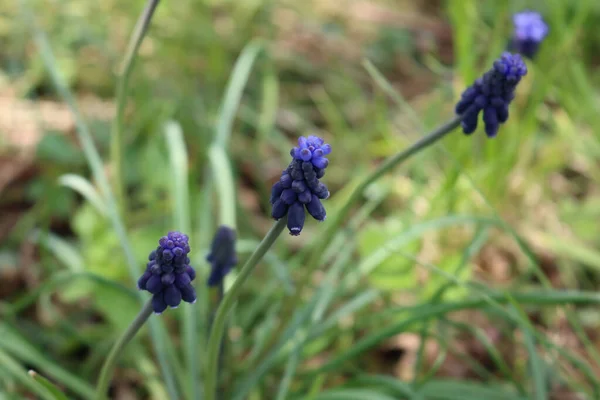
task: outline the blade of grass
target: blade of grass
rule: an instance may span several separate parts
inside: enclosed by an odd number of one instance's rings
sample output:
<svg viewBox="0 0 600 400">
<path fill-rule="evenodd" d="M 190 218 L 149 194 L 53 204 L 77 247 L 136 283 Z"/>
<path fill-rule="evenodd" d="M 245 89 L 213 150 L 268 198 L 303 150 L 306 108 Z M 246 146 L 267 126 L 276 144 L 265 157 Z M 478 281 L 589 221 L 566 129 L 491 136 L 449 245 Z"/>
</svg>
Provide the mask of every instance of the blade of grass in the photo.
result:
<svg viewBox="0 0 600 400">
<path fill-rule="evenodd" d="M 334 358 L 321 367 L 310 372 L 311 375 L 337 369 L 342 363 L 355 357 L 384 340 L 405 330 L 417 322 L 425 319 L 437 317 L 461 310 L 482 308 L 488 303 L 488 299 L 480 298 L 466 301 L 433 305 L 428 304 L 412 307 L 393 308 L 382 314 L 376 318 L 390 318 L 389 313 L 405 312 L 410 313 L 408 317 L 360 340 L 343 354 Z M 571 304 L 600 304 L 600 294 L 590 292 L 568 291 L 542 291 L 527 293 L 510 293 L 511 298 L 520 304 L 528 304 L 540 306 Z M 494 293 L 487 295 L 494 303 L 506 303 L 508 300 L 505 293 Z"/>
<path fill-rule="evenodd" d="M 224 99 L 220 110 L 216 128 L 215 140 L 214 144 L 226 150 L 228 146 L 229 139 L 230 137 L 236 112 L 239 106 L 244 89 L 247 83 L 253 66 L 259 54 L 265 50 L 265 44 L 259 40 L 254 40 L 245 46 L 235 64 L 226 90 Z"/>
<path fill-rule="evenodd" d="M 66 174 L 59 177 L 58 182 L 61 185 L 69 188 L 78 193 L 90 203 L 101 215 L 106 216 L 107 214 L 107 207 L 104 201 L 94 187 L 88 180 L 81 176 L 76 174 Z"/>
<path fill-rule="evenodd" d="M 33 370 L 29 370 L 28 373 L 30 377 L 50 392 L 55 400 L 68 400 L 67 396 L 57 387 L 51 382 L 47 379 Z"/>
<path fill-rule="evenodd" d="M 21 365 L 8 354 L 1 350 L 0 351 L 0 371 L 4 371 L 6 374 L 11 376 L 22 384 L 26 388 L 37 395 L 46 400 L 56 400 L 56 399 L 49 390 L 39 383 L 29 377 Z"/>
<path fill-rule="evenodd" d="M 172 198 L 173 226 L 178 230 L 191 236 L 191 224 L 188 179 L 188 155 L 183 132 L 180 125 L 174 121 L 170 121 L 165 124 L 164 132 L 165 140 L 167 145 L 172 176 Z M 197 320 L 197 313 L 194 307 L 184 307 L 185 316 L 182 321 L 184 359 L 187 367 L 186 372 L 188 376 L 188 385 L 187 389 L 189 398 L 198 400 L 200 391 L 198 384 L 199 380 L 198 363 L 199 355 L 196 338 Z"/>
<path fill-rule="evenodd" d="M 94 397 L 94 390 L 89 384 L 70 372 L 64 369 L 48 358 L 40 351 L 26 341 L 20 333 L 6 322 L 0 322 L 0 337 L 2 337 L 2 341 L 0 341 L 0 348 L 21 361 L 34 366 L 39 370 L 52 377 L 63 384 L 75 393 L 84 398 L 88 399 Z"/>
<path fill-rule="evenodd" d="M 25 0 L 21 0 L 22 8 L 26 17 L 26 21 L 31 27 L 35 42 L 41 56 L 42 60 L 59 95 L 63 98 L 75 119 L 76 131 L 88 164 L 104 198 L 107 206 L 108 217 L 118 238 L 126 258 L 129 274 L 132 282 L 136 282 L 141 274 L 141 270 L 134 256 L 115 198 L 112 192 L 99 154 L 95 146 L 92 135 L 77 105 L 76 99 L 71 92 L 58 69 L 58 65 L 46 36 L 38 27 Z M 169 366 L 164 340 L 172 340 L 169 336 L 161 337 L 159 327 L 161 320 L 154 318 L 149 321 L 151 336 L 161 370 L 171 397 L 176 398 L 178 397 L 172 370 Z M 140 291 L 138 295 L 141 307 L 145 302 L 146 296 Z"/>
<path fill-rule="evenodd" d="M 512 312 L 521 316 L 515 320 L 520 321 L 520 327 L 524 337 L 525 346 L 529 354 L 528 362 L 533 380 L 533 398 L 536 400 L 548 400 L 548 395 L 546 385 L 546 380 L 545 367 L 541 358 L 538 353 L 534 337 L 532 333 L 535 329 L 531 324 L 528 317 L 523 311 L 518 303 L 509 295 L 507 295 L 509 303 L 512 305 L 511 313 Z"/>
<path fill-rule="evenodd" d="M 390 391 L 392 395 L 403 396 L 409 399 L 417 400 L 418 397 L 413 388 L 408 384 L 397 378 L 383 375 L 365 375 L 367 374 L 359 376 L 351 382 L 364 386 L 376 386 L 383 387 Z"/>
</svg>

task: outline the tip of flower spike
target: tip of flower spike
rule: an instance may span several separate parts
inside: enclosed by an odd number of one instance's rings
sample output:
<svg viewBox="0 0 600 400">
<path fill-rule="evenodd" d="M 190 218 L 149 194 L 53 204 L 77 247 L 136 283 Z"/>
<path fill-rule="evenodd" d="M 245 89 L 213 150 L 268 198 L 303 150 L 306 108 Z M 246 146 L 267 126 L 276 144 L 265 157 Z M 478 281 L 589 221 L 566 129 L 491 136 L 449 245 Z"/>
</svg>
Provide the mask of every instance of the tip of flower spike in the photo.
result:
<svg viewBox="0 0 600 400">
<path fill-rule="evenodd" d="M 530 40 L 536 42 L 540 42 L 549 34 L 549 28 L 540 13 L 530 10 L 526 10 L 513 15 L 513 22 L 515 30 L 514 35 L 517 40 Z"/>
<path fill-rule="evenodd" d="M 332 150 L 330 144 L 325 144 L 323 139 L 313 135 L 307 137 L 301 136 L 298 140 L 298 147 L 293 148 L 290 153 L 294 159 L 304 161 L 309 161 L 319 168 L 325 168 L 327 165 L 327 160 L 323 157 L 331 153 Z"/>
<path fill-rule="evenodd" d="M 522 77 L 526 75 L 528 71 L 525 63 L 522 58 L 519 54 L 513 54 L 506 51 L 494 64 L 494 69 L 508 79 L 514 80 L 518 80 Z"/>
</svg>

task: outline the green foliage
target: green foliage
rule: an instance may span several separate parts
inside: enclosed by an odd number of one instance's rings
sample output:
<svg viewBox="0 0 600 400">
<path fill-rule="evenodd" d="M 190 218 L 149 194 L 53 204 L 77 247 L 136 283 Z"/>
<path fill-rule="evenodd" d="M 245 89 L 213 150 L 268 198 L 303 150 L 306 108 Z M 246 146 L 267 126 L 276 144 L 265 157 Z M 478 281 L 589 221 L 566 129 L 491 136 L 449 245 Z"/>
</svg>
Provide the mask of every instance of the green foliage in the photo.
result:
<svg viewBox="0 0 600 400">
<path fill-rule="evenodd" d="M 246 261 L 269 226 L 267 204 L 269 185 L 285 166 L 297 135 L 322 133 L 334 148 L 326 180 L 333 196 L 327 201 L 328 219 L 323 224 L 309 223 L 300 238 L 280 237 L 245 286 L 230 320 L 219 386 L 227 399 L 544 399 L 563 391 L 589 398 L 600 397 L 600 356 L 593 338 L 597 332 L 600 279 L 598 173 L 600 130 L 597 55 L 600 8 L 597 1 L 450 1 L 430 12 L 419 2 L 371 1 L 373 15 L 393 16 L 370 24 L 371 14 L 348 3 L 317 1 L 306 4 L 270 1 L 161 1 L 131 76 L 124 115 L 122 180 L 128 189 L 125 203 L 112 195 L 109 122 L 85 109 L 79 95 L 91 93 L 110 100 L 115 97 L 116 76 L 132 26 L 145 1 L 57 2 L 50 13 L 42 0 L 30 0 L 25 7 L 0 4 L 0 82 L 9 82 L 19 96 L 44 96 L 68 103 L 76 119 L 78 143 L 61 132 L 45 132 L 33 153 L 39 172 L 24 187 L 6 193 L 35 205 L 22 218 L 1 252 L 0 273 L 21 262 L 21 244 L 30 240 L 40 249 L 32 285 L 0 298 L 0 398 L 60 398 L 59 389 L 69 398 L 91 398 L 101 359 L 140 308 L 133 281 L 157 240 L 166 230 L 183 229 L 192 236 L 193 262 L 198 270 L 198 304 L 167 312 L 122 355 L 121 368 L 120 382 L 135 385 L 138 397 L 168 398 L 176 390 L 185 398 L 200 398 L 208 329 L 215 296 L 202 286 L 207 273 L 204 257 L 216 225 L 226 222 L 238 228 L 240 266 Z M 331 236 L 326 230 L 341 210 L 353 187 L 384 158 L 393 155 L 450 118 L 457 93 L 485 70 L 507 43 L 511 13 L 527 6 L 541 10 L 552 29 L 511 107 L 511 118 L 493 141 L 479 131 L 469 138 L 457 131 L 369 186 L 357 205 Z M 377 355 L 404 335 L 417 339 L 417 348 L 400 348 L 412 360 L 409 371 L 395 377 Z M 447 380 L 447 366 L 456 363 L 467 372 Z M 442 62 L 451 35 L 453 65 Z M 40 32 L 25 15 L 32 10 Z M 41 374 L 34 379 L 26 373 L 32 367 Z M 47 38 L 54 58 L 42 46 Z"/>
</svg>

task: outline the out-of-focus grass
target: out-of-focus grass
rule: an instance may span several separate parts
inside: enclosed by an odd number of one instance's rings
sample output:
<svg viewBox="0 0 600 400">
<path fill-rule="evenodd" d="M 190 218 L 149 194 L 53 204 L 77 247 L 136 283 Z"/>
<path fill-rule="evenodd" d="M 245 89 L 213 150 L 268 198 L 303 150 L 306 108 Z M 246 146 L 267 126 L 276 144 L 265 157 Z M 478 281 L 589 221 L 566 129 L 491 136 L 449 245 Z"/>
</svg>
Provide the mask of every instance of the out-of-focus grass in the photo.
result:
<svg viewBox="0 0 600 400">
<path fill-rule="evenodd" d="M 251 39 L 260 38 L 267 47 L 254 64 L 232 128 L 228 150 L 237 184 L 237 209 L 241 259 L 268 227 L 266 204 L 269 186 L 287 163 L 288 150 L 299 134 L 321 133 L 334 148 L 326 181 L 333 195 L 327 202 L 328 213 L 333 216 L 357 178 L 380 159 L 399 150 L 450 117 L 459 91 L 484 71 L 507 44 L 511 13 L 529 6 L 543 12 L 552 29 L 511 107 L 511 118 L 495 140 L 487 140 L 481 131 L 469 138 L 457 132 L 370 187 L 364 201 L 313 267 L 301 264 L 320 238 L 321 226 L 310 221 L 300 238 L 284 238 L 249 287 L 231 322 L 223 382 L 229 398 L 332 399 L 371 398 L 546 398 L 576 391 L 592 399 L 600 395 L 597 318 L 600 267 L 598 181 L 600 117 L 598 59 L 600 7 L 597 1 L 448 1 L 433 7 L 424 2 L 187 1 L 161 3 L 133 75 L 126 119 L 125 181 L 129 188 L 128 232 L 135 258 L 141 263 L 164 231 L 188 225 L 193 233 L 195 265 L 200 269 L 199 292 L 207 267 L 203 259 L 216 222 L 208 152 L 216 131 L 229 131 L 222 100 L 236 59 Z M 22 216 L 1 251 L 4 266 L 21 265 L 21 243 L 39 242 L 39 256 L 27 265 L 40 279 L 2 300 L 0 331 L 16 340 L 0 341 L 0 387 L 9 396 L 45 390 L 22 379 L 25 366 L 32 367 L 81 398 L 89 397 L 90 383 L 110 345 L 137 310 L 120 244 L 97 203 L 77 201 L 56 179 L 66 173 L 91 176 L 73 149 L 71 138 L 62 134 L 40 141 L 36 162 L 41 168 L 24 193 L 31 206 Z M 113 98 L 114 75 L 142 1 L 87 3 L 64 1 L 49 7 L 46 1 L 30 1 L 37 20 L 49 36 L 61 72 L 75 94 Z M 0 95 L 15 99 L 55 98 L 51 82 L 31 40 L 30 29 L 15 3 L 0 4 Z M 117 388 L 142 387 L 158 399 L 167 397 L 152 354 L 141 340 L 126 351 L 122 366 L 127 368 Z M 163 137 L 166 121 L 179 123 L 188 155 L 189 197 L 185 194 L 184 175 Z M 90 120 L 96 146 L 106 155 L 110 121 Z M 205 340 L 208 295 L 198 315 L 198 341 Z M 0 207 L 24 196 L 19 185 L 4 190 Z M 173 336 L 184 313 L 178 309 L 163 316 Z M 390 348 L 405 354 L 390 367 L 376 355 Z M 69 223 L 61 238 L 47 233 L 60 219 Z M 285 302 L 297 294 L 301 304 Z"/>
</svg>

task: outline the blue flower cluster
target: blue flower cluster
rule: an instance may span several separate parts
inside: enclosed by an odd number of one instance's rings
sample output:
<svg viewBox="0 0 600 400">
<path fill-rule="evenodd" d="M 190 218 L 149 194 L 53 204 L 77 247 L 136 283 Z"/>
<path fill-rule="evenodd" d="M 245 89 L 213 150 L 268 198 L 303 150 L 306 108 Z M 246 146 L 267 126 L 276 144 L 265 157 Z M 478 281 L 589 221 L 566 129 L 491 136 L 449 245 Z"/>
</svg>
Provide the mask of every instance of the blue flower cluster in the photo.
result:
<svg viewBox="0 0 600 400">
<path fill-rule="evenodd" d="M 507 121 L 509 114 L 509 105 L 515 96 L 515 89 L 521 78 L 527 74 L 527 68 L 519 54 L 504 53 L 499 59 L 494 62 L 492 69 L 487 72 L 472 85 L 465 90 L 455 108 L 457 114 L 462 116 L 462 126 L 464 133 L 469 134 L 475 131 L 478 123 L 479 114 L 482 110 L 486 133 L 488 137 L 495 137 L 501 124 Z"/>
<path fill-rule="evenodd" d="M 540 45 L 548 34 L 549 29 L 542 16 L 538 12 L 532 11 L 524 11 L 513 15 L 514 32 L 510 45 L 510 49 L 529 58 L 533 58 L 539 49 Z"/>
<path fill-rule="evenodd" d="M 188 256 L 190 249 L 188 236 L 179 232 L 169 232 L 167 236 L 160 237 L 158 248 L 150 253 L 146 270 L 138 281 L 138 288 L 153 293 L 152 306 L 155 313 L 160 314 L 169 306 L 175 308 L 183 301 L 193 304 L 196 300 L 196 293 L 191 283 L 195 278 L 196 274 L 190 263 Z"/>
<path fill-rule="evenodd" d="M 220 226 L 215 234 L 213 239 L 210 253 L 206 258 L 211 265 L 211 272 L 208 278 L 207 283 L 208 286 L 216 286 L 220 284 L 224 278 L 238 262 L 235 251 L 236 231 L 226 226 Z"/>
<path fill-rule="evenodd" d="M 331 153 L 331 146 L 324 143 L 323 139 L 315 136 L 299 137 L 297 147 L 293 148 L 290 153 L 293 159 L 289 166 L 282 173 L 280 180 L 273 185 L 270 202 L 272 206 L 272 217 L 278 220 L 288 215 L 287 227 L 291 235 L 296 236 L 300 234 L 303 228 L 305 220 L 305 208 L 312 217 L 319 221 L 324 221 L 326 217 L 326 211 L 320 200 L 329 198 L 329 192 L 326 186 L 318 180 L 325 175 L 325 170 L 328 165 L 328 159 L 324 157 Z"/>
</svg>

